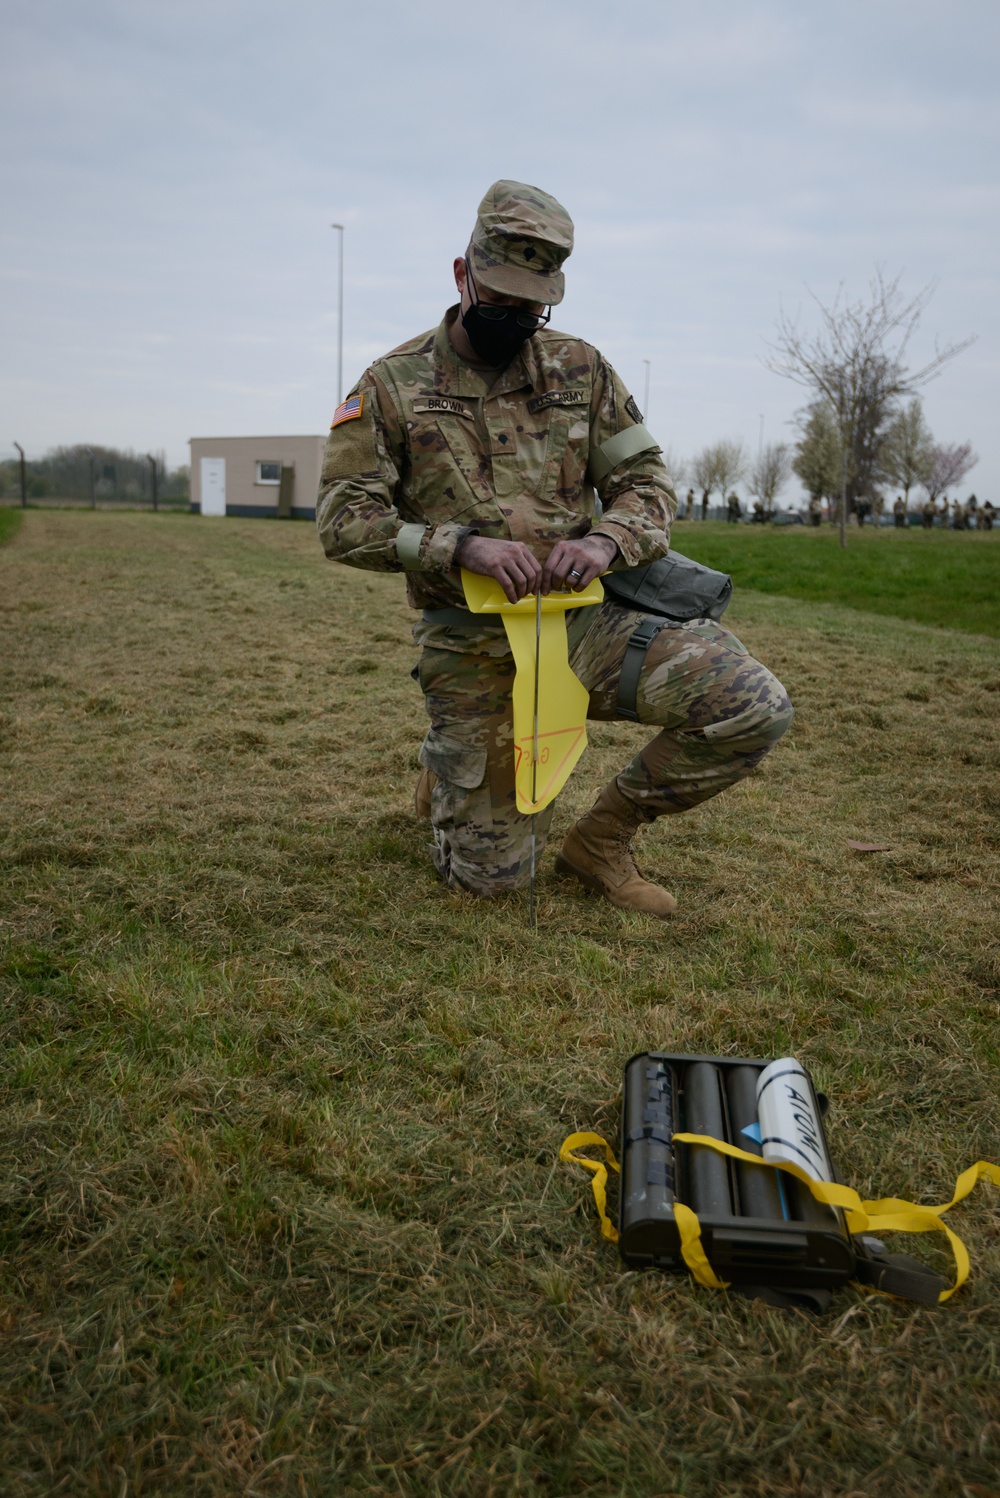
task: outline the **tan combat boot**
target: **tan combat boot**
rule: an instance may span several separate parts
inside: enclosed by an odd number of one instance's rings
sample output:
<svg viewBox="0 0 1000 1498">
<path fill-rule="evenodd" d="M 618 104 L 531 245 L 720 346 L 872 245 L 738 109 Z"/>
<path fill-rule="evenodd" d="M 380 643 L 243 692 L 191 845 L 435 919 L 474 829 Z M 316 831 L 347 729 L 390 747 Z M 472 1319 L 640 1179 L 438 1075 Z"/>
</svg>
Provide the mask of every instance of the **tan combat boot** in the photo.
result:
<svg viewBox="0 0 1000 1498">
<path fill-rule="evenodd" d="M 437 778 L 432 771 L 422 768 L 415 790 L 414 806 L 417 817 L 423 820 L 430 820 L 432 804 L 432 791 Z"/>
<path fill-rule="evenodd" d="M 613 779 L 601 792 L 592 808 L 568 833 L 556 861 L 556 870 L 572 875 L 588 888 L 597 892 L 617 907 L 634 910 L 664 918 L 676 909 L 676 900 L 669 892 L 642 877 L 635 864 L 630 845 L 633 834 L 647 820 L 618 790 Z"/>
</svg>

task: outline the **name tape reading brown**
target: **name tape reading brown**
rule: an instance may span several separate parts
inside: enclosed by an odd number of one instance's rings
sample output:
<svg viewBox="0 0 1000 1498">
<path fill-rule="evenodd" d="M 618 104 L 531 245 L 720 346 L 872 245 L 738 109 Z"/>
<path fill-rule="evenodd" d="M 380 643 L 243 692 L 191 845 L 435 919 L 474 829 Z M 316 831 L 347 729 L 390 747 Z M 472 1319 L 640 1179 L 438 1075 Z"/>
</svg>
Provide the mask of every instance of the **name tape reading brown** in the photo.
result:
<svg viewBox="0 0 1000 1498">
<path fill-rule="evenodd" d="M 474 419 L 474 411 L 461 400 L 436 396 L 430 396 L 413 399 L 411 403 L 411 408 L 414 414 L 433 413 L 446 413 L 464 417 L 468 419 Z"/>
</svg>

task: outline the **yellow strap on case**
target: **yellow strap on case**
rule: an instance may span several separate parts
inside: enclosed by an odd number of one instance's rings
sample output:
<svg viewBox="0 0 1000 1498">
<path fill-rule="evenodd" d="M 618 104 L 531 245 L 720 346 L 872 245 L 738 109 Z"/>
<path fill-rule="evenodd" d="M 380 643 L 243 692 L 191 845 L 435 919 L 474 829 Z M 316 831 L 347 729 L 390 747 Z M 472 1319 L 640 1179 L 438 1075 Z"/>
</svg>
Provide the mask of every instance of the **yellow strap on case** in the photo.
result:
<svg viewBox="0 0 1000 1498">
<path fill-rule="evenodd" d="M 610 1146 L 600 1135 L 590 1132 L 579 1132 L 569 1135 L 560 1148 L 559 1161 L 581 1164 L 592 1174 L 592 1188 L 601 1224 L 601 1230 L 604 1237 L 613 1243 L 618 1243 L 619 1233 L 607 1215 L 606 1206 L 607 1167 L 603 1162 L 576 1156 L 574 1150 L 594 1144 L 604 1148 L 608 1165 L 617 1173 L 621 1171 Z"/>
<path fill-rule="evenodd" d="M 787 1171 L 805 1184 L 815 1199 L 844 1211 L 849 1233 L 901 1231 L 915 1233 L 940 1230 L 949 1238 L 956 1264 L 956 1282 L 938 1295 L 943 1304 L 966 1282 L 970 1271 L 969 1256 L 962 1240 L 941 1220 L 944 1214 L 969 1194 L 980 1179 L 987 1179 L 1000 1187 L 1000 1166 L 980 1160 L 959 1175 L 950 1202 L 937 1206 L 925 1206 L 894 1198 L 863 1202 L 854 1189 L 837 1183 L 815 1181 L 796 1164 L 770 1161 L 704 1134 L 675 1133 L 671 1142 L 708 1147 L 727 1156 L 756 1166 Z M 578 1157 L 572 1152 L 586 1144 L 604 1147 L 609 1165 L 620 1171 L 610 1147 L 601 1136 L 591 1133 L 571 1134 L 560 1149 L 560 1160 L 580 1163 L 593 1173 L 592 1185 L 604 1237 L 616 1243 L 619 1235 L 606 1213 L 607 1168 L 600 1162 Z M 702 1247 L 700 1224 L 696 1213 L 684 1204 L 675 1201 L 673 1208 L 681 1239 L 681 1254 L 696 1281 L 709 1288 L 725 1288 L 726 1283 L 717 1277 Z"/>
</svg>

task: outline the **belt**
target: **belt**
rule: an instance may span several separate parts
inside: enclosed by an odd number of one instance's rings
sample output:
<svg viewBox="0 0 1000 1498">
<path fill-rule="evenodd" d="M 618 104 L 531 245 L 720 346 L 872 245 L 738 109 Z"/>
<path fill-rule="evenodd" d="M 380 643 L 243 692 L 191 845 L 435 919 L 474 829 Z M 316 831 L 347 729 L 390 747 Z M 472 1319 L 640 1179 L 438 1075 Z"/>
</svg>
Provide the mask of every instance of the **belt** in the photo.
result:
<svg viewBox="0 0 1000 1498">
<path fill-rule="evenodd" d="M 489 615 L 475 614 L 468 610 L 458 607 L 435 609 L 425 608 L 422 613 L 423 621 L 434 625 L 484 628 L 503 628 L 503 621 L 499 615 Z"/>
</svg>

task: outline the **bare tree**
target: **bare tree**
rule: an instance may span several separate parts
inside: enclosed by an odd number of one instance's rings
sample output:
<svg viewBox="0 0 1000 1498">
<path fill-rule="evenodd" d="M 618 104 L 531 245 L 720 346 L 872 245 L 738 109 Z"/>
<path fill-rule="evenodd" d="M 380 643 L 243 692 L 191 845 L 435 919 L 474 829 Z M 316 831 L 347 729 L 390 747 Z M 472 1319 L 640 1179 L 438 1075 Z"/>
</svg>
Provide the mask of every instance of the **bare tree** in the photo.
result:
<svg viewBox="0 0 1000 1498">
<path fill-rule="evenodd" d="M 933 358 L 914 371 L 907 364 L 909 345 L 935 288 L 932 282 L 908 299 L 900 289 L 900 276 L 887 281 L 880 267 L 876 269 L 867 300 L 848 301 L 842 285 L 829 307 L 812 294 L 820 315 L 820 331 L 807 334 L 800 331 L 798 320 L 780 310 L 771 356 L 764 361 L 767 368 L 808 388 L 832 407 L 840 437 L 842 461 L 840 530 L 841 546 L 846 546 L 847 505 L 874 488 L 879 451 L 887 425 L 901 401 L 937 376 L 949 361 L 973 342 L 973 338 L 936 350 Z"/>
<path fill-rule="evenodd" d="M 750 475 L 751 492 L 763 502 L 768 518 L 773 514 L 774 500 L 789 479 L 792 470 L 790 453 L 787 443 L 765 444 L 751 468 Z"/>
<path fill-rule="evenodd" d="M 725 505 L 728 491 L 746 475 L 746 460 L 742 443 L 738 441 L 725 440 L 715 444 L 715 487 L 719 489 L 722 504 Z M 703 519 L 707 507 L 703 500 Z"/>
<path fill-rule="evenodd" d="M 689 476 L 694 485 L 701 491 L 703 513 L 707 510 L 708 500 L 718 481 L 718 444 L 704 447 L 692 460 L 689 469 Z"/>
<path fill-rule="evenodd" d="M 908 406 L 899 411 L 888 427 L 880 456 L 880 467 L 886 478 L 893 484 L 903 489 L 908 509 L 910 488 L 923 484 L 930 475 L 933 465 L 934 446 L 931 432 L 925 420 L 919 398 L 913 397 Z"/>
<path fill-rule="evenodd" d="M 925 478 L 921 480 L 930 500 L 934 501 L 950 489 L 957 487 L 978 462 L 978 455 L 973 452 L 971 442 L 962 444 L 934 446 L 931 451 L 931 461 Z"/>
</svg>

